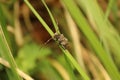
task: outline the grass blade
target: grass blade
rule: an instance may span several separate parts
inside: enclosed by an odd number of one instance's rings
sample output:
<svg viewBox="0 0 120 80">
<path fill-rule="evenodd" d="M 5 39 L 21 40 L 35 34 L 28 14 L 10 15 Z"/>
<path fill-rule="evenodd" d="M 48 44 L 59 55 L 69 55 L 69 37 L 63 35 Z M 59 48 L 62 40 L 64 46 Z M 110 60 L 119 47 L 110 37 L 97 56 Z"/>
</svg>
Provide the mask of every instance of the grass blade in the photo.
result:
<svg viewBox="0 0 120 80">
<path fill-rule="evenodd" d="M 107 8 L 105 15 L 105 21 L 108 19 L 111 9 L 112 8 L 114 4 L 117 0 L 110 0 L 110 1 Z"/>
<path fill-rule="evenodd" d="M 1 56 L 4 58 L 10 63 L 10 66 L 11 66 L 11 70 L 7 69 L 7 72 L 10 79 L 10 80 L 13 80 L 14 79 L 14 80 L 21 80 L 21 78 L 19 77 L 19 75 L 17 74 L 17 71 L 16 71 L 16 65 L 10 49 L 7 40 L 6 40 L 6 36 L 7 34 L 6 35 L 4 31 L 6 31 L 6 23 L 5 22 L 4 16 L 2 12 L 2 9 L 0 5 L 0 24 L 2 25 L 0 26 L 0 32 L 2 33 L 0 34 L 0 44 L 1 46 L 0 47 Z M 6 32 L 7 33 L 7 32 Z M 8 36 L 7 37 L 8 37 Z"/>
<path fill-rule="evenodd" d="M 68 50 L 64 49 L 61 45 L 59 45 L 62 50 L 63 51 L 65 55 L 73 65 L 75 67 L 85 80 L 91 80 L 89 78 L 79 65 L 71 55 Z M 25 2 L 35 15 L 43 25 L 45 28 L 53 38 L 54 34 L 47 24 L 45 24 L 45 22 L 39 15 L 29 2 L 26 0 L 24 0 Z"/>
<path fill-rule="evenodd" d="M 49 33 L 52 37 L 54 34 L 53 32 L 46 23 L 42 18 L 40 15 L 39 17 L 39 15 L 32 6 L 27 0 L 24 0 L 27 5 L 28 5 L 31 10 L 35 15 L 44 27 Z"/>
<path fill-rule="evenodd" d="M 109 58 L 109 57 L 106 53 L 106 52 L 103 48 L 101 44 L 94 33 L 93 32 L 86 20 L 82 13 L 76 5 L 74 1 L 72 0 L 62 0 L 69 11 L 71 15 L 77 24 L 80 29 L 81 31 L 82 29 L 82 31 L 92 46 L 98 56 L 107 70 L 109 74 L 113 80 L 120 80 L 119 72 L 118 71 L 116 67 L 111 58 Z M 88 4 L 89 2 L 89 0 L 88 0 Z"/>
<path fill-rule="evenodd" d="M 113 56 L 114 54 L 115 58 L 114 60 L 117 65 L 118 69 L 120 66 L 120 58 L 119 60 L 120 54 L 120 49 L 119 51 L 120 44 L 119 46 L 120 42 L 120 37 L 118 33 L 115 29 L 113 25 L 107 20 L 105 20 L 105 16 L 103 12 L 95 0 L 93 3 L 92 0 L 91 1 L 89 0 L 86 2 L 85 2 L 81 0 L 83 5 L 86 6 L 86 7 L 88 11 L 90 15 L 91 13 L 93 21 L 96 23 L 96 28 L 98 32 L 100 39 L 103 43 L 104 47 L 105 47 L 107 52 L 108 52 L 108 55 L 110 55 L 112 54 Z M 111 54 L 110 53 L 111 51 Z"/>
<path fill-rule="evenodd" d="M 56 32 L 60 33 L 58 29 L 58 25 L 57 25 L 53 16 L 50 10 L 47 6 L 44 0 L 42 0 L 42 2 L 47 10 L 49 14 L 53 24 L 56 31 Z"/>
</svg>

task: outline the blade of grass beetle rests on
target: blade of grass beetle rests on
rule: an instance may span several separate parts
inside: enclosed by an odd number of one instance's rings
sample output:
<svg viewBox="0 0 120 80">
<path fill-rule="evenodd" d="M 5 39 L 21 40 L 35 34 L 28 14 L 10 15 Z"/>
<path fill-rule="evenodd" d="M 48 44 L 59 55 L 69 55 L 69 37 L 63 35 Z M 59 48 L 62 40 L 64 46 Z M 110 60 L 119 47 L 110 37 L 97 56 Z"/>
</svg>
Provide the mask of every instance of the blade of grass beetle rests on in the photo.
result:
<svg viewBox="0 0 120 80">
<path fill-rule="evenodd" d="M 62 50 L 69 60 L 78 71 L 85 80 L 90 80 L 90 79 L 86 74 L 75 60 L 67 49 L 64 49 L 60 44 L 59 46 Z M 32 11 L 38 19 L 43 25 L 45 28 L 53 38 L 54 34 L 53 32 L 45 22 L 36 11 L 32 6 L 27 0 L 24 0 L 24 1 Z"/>
</svg>

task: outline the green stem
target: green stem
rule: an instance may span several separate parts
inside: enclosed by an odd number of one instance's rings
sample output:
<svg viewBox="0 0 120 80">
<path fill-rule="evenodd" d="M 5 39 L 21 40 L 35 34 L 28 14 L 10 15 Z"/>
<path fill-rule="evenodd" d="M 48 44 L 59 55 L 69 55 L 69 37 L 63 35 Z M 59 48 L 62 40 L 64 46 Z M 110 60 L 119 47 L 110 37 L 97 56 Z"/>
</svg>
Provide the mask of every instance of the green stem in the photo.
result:
<svg viewBox="0 0 120 80">
<path fill-rule="evenodd" d="M 83 69 L 79 66 L 75 59 L 73 58 L 68 50 L 63 50 L 65 49 L 61 48 L 65 55 L 68 59 L 74 66 L 84 79 L 85 80 L 90 80 L 90 79 L 86 74 Z"/>
<path fill-rule="evenodd" d="M 58 25 L 57 25 L 53 16 L 51 12 L 47 6 L 44 0 L 42 0 L 43 3 L 49 14 L 53 24 L 56 31 L 56 32 L 60 33 L 58 27 Z"/>
<path fill-rule="evenodd" d="M 76 4 L 73 0 L 62 0 L 69 11 L 71 15 L 75 21 L 78 25 L 78 26 L 80 29 L 84 34 L 88 40 L 90 44 L 91 44 L 97 55 L 100 59 L 104 66 L 107 70 L 110 76 L 113 80 L 120 80 L 120 77 L 119 72 L 117 68 L 110 57 L 106 54 L 106 51 L 105 51 L 97 37 L 92 30 L 87 22 L 87 21 L 80 10 L 79 9 Z M 92 1 L 91 3 L 93 3 Z"/>
<path fill-rule="evenodd" d="M 27 0 L 24 0 L 24 1 L 28 6 L 31 10 L 41 23 L 44 27 L 49 33 L 53 38 L 54 34 L 53 32 L 46 23 L 42 18 L 43 17 L 39 16 L 39 14 L 37 12 Z"/>
<path fill-rule="evenodd" d="M 69 52 L 69 51 L 65 49 L 60 45 L 59 45 L 62 50 L 69 60 L 78 71 L 82 76 L 85 80 L 91 80 L 89 78 L 79 65 L 72 56 Z M 53 32 L 45 22 L 36 11 L 32 6 L 27 0 L 24 0 L 24 1 L 32 11 L 39 20 L 43 25 L 45 28 L 53 38 L 54 34 Z"/>
<path fill-rule="evenodd" d="M 11 67 L 9 71 L 9 69 L 6 69 L 10 80 L 21 80 L 21 79 L 17 73 L 16 68 L 17 68 L 16 64 L 12 55 L 12 53 L 8 44 L 7 40 L 8 39 L 10 38 L 5 39 L 7 38 L 5 37 L 9 37 L 8 36 L 6 30 L 7 32 L 6 27 L 7 29 L 6 24 L 6 23 L 3 12 L 2 11 L 1 4 L 0 7 L 0 26 L 1 24 L 0 29 L 0 33 L 1 31 L 0 38 L 0 48 L 1 56 L 9 62 Z"/>
</svg>

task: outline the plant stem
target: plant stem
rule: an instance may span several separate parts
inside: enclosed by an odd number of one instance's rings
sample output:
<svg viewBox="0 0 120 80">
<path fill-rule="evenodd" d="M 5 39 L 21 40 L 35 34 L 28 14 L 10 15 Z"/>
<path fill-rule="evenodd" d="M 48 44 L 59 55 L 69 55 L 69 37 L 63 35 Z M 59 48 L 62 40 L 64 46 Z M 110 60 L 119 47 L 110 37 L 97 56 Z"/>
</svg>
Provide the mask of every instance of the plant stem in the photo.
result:
<svg viewBox="0 0 120 80">
<path fill-rule="evenodd" d="M 92 30 L 86 20 L 82 13 L 79 9 L 74 1 L 75 0 L 62 0 L 64 3 L 66 7 L 69 11 L 71 15 L 77 24 L 79 28 L 84 34 L 93 48 L 96 53 L 96 54 L 100 59 L 103 64 L 111 77 L 113 80 L 120 80 L 119 70 L 118 72 L 117 68 L 110 57 L 106 54 L 106 51 L 105 51 L 97 37 Z M 91 0 L 87 0 L 89 1 Z M 92 1 L 91 3 L 93 3 Z"/>
<path fill-rule="evenodd" d="M 56 32 L 60 33 L 59 30 L 58 25 L 57 25 L 53 16 L 51 12 L 47 6 L 44 0 L 42 0 L 43 3 L 49 14 L 53 24 L 56 31 Z"/>
<path fill-rule="evenodd" d="M 59 43 L 59 46 L 62 50 L 66 56 L 73 65 L 75 67 L 85 80 L 91 80 L 89 78 L 79 65 L 71 55 L 68 50 L 64 49 Z M 53 32 L 45 22 L 36 11 L 32 6 L 27 0 L 24 0 L 24 1 L 32 11 L 39 20 L 43 25 L 45 28 L 53 38 L 54 34 Z"/>
<path fill-rule="evenodd" d="M 53 38 L 54 34 L 52 30 L 51 30 L 47 24 L 37 12 L 27 0 L 24 0 L 24 1 L 28 6 L 34 14 L 44 27 L 49 33 Z"/>
<path fill-rule="evenodd" d="M 16 68 L 17 67 L 13 57 L 12 54 L 12 53 L 8 44 L 7 39 L 9 38 L 6 39 L 7 36 L 8 38 L 7 32 L 4 31 L 8 31 L 6 29 L 6 23 L 3 12 L 2 11 L 1 4 L 0 6 L 0 26 L 1 24 L 0 29 L 0 33 L 1 31 L 0 38 L 0 48 L 1 56 L 7 60 L 10 64 L 11 68 L 10 70 L 8 69 L 6 69 L 10 80 L 21 80 L 21 79 L 17 73 Z"/>
</svg>

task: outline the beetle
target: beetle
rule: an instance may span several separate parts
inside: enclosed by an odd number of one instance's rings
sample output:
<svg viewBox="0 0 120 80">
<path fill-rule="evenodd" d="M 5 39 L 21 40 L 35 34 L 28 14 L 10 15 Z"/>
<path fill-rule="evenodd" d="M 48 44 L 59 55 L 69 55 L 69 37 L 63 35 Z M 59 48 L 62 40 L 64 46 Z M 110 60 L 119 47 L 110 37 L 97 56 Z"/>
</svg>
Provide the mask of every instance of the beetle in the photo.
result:
<svg viewBox="0 0 120 80">
<path fill-rule="evenodd" d="M 59 44 L 65 49 L 67 48 L 68 44 L 68 39 L 62 34 L 56 32 L 53 37 L 53 38 L 56 42 L 57 40 Z"/>
</svg>

